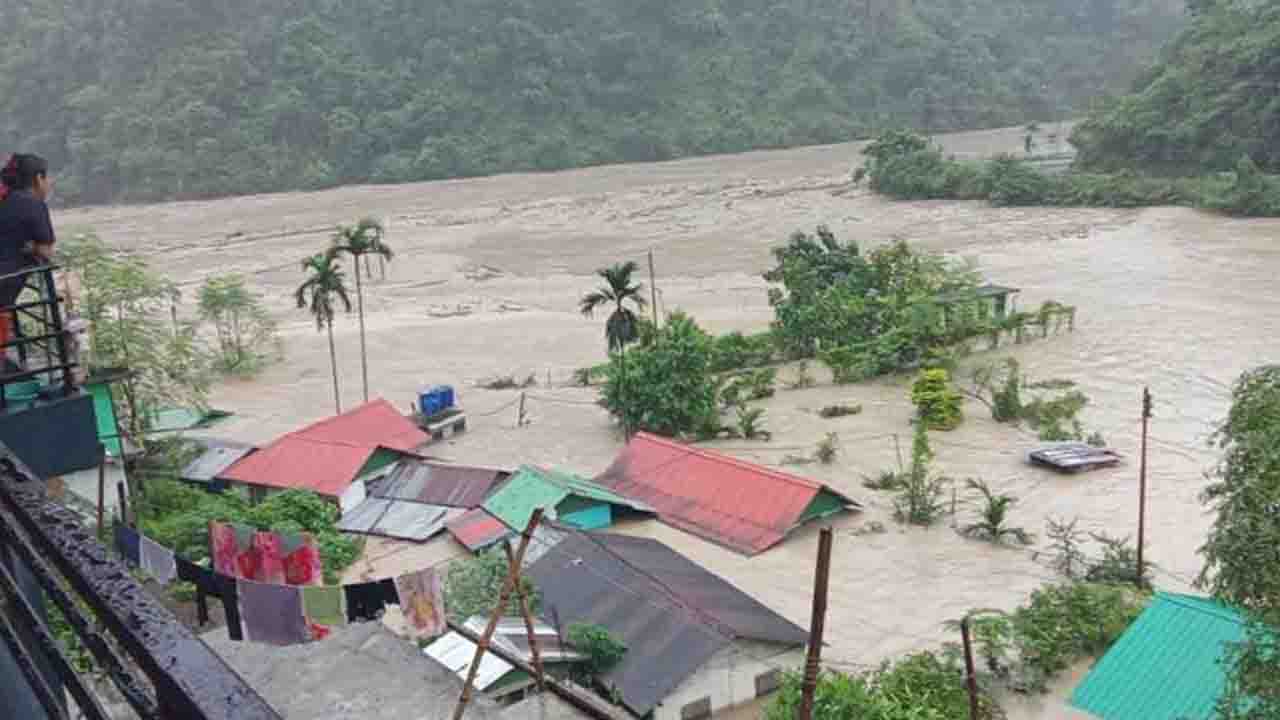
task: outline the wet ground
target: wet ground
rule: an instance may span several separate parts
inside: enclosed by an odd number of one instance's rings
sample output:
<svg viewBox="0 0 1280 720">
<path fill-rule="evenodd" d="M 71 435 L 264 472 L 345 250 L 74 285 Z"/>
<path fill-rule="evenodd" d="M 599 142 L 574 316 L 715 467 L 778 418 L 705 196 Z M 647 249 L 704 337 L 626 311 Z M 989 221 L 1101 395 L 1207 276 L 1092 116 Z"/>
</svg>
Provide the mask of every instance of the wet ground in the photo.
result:
<svg viewBox="0 0 1280 720">
<path fill-rule="evenodd" d="M 302 257 L 322 249 L 332 226 L 368 214 L 386 219 L 397 258 L 366 287 L 371 392 L 406 407 L 423 383 L 453 383 L 471 419 L 471 431 L 439 449 L 442 456 L 492 465 L 554 464 L 589 475 L 605 468 L 622 442 L 590 390 L 567 387 L 573 369 L 603 360 L 603 321 L 580 317 L 575 301 L 595 285 L 594 268 L 654 252 L 662 308 L 688 310 L 711 331 L 762 330 L 771 318 L 760 274 L 790 232 L 826 223 L 842 238 L 872 244 L 902 238 L 977 264 L 993 282 L 1021 287 L 1020 308 L 1052 298 L 1080 308 L 1075 331 L 977 357 L 980 363 L 1013 354 L 1033 378 L 1073 378 L 1092 399 L 1082 417 L 1128 459 L 1116 469 L 1059 477 L 1023 464 L 1034 436 L 991 421 L 983 406 L 969 402 L 962 428 L 933 436 L 937 470 L 955 478 L 979 477 L 1019 497 L 1012 520 L 1042 536 L 1047 518 L 1080 518 L 1081 528 L 1131 536 L 1137 525 L 1137 446 L 1141 389 L 1147 384 L 1155 397 L 1150 466 L 1149 549 L 1161 587 L 1184 591 L 1201 566 L 1196 552 L 1210 523 L 1198 496 L 1216 456 L 1206 442 L 1228 406 L 1229 383 L 1243 370 L 1271 360 L 1280 328 L 1280 297 L 1273 281 L 1280 269 L 1280 221 L 1226 219 L 1185 209 L 998 209 L 967 202 L 891 202 L 847 183 L 859 146 L 842 145 L 564 172 L 139 207 L 92 209 L 58 214 L 60 231 L 89 226 L 113 244 L 137 250 L 189 290 L 209 274 L 244 271 L 280 320 L 287 357 L 254 381 L 225 383 L 213 391 L 213 404 L 238 414 L 219 434 L 258 442 L 333 412 L 327 346 L 310 319 L 291 305 Z M 866 512 L 838 518 L 826 657 L 834 667 L 856 668 L 948 639 L 940 624 L 972 607 L 1013 607 L 1053 574 L 1033 552 L 999 547 L 960 538 L 948 520 L 927 531 L 893 523 L 889 498 L 861 487 L 862 477 L 896 465 L 897 445 L 909 452 L 911 411 L 906 378 L 837 387 L 825 382 L 809 390 L 783 391 L 763 404 L 773 442 L 715 442 L 736 456 L 777 465 L 789 454 L 806 454 L 827 431 L 840 434 L 838 462 L 787 469 L 831 484 L 867 505 Z M 797 623 L 807 622 L 817 528 L 805 528 L 771 551 L 750 560 L 654 522 L 622 529 L 659 538 L 733 581 Z M 361 400 L 357 326 L 354 317 L 340 319 L 337 330 L 343 398 L 348 406 Z M 1019 131 L 996 131 L 943 137 L 946 147 L 961 156 L 1020 149 Z M 473 384 L 491 376 L 533 374 L 540 384 L 527 392 L 531 425 L 516 428 L 515 391 L 484 391 Z M 354 570 L 385 575 L 441 552 L 436 548 L 401 552 Z M 863 404 L 862 415 L 822 420 L 815 410 L 838 399 Z M 1055 704 L 1018 712 L 1028 719 L 1070 717 Z M 858 534 L 872 520 L 885 524 L 884 534 Z M 961 501 L 957 523 L 973 512 Z"/>
</svg>

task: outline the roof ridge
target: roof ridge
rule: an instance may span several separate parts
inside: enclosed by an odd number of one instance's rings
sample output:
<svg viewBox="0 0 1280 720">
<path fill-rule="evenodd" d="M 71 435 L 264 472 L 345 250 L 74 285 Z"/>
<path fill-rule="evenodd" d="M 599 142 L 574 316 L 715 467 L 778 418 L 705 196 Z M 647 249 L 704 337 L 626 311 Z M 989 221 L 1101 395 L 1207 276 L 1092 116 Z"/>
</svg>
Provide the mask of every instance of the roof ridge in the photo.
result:
<svg viewBox="0 0 1280 720">
<path fill-rule="evenodd" d="M 711 627 L 714 632 L 735 640 L 741 637 L 732 627 L 719 618 L 698 608 L 690 603 L 668 585 L 653 574 L 636 566 L 587 532 L 579 531 L 582 536 L 623 565 L 656 584 L 673 600 L 701 624 Z M 637 540 L 646 541 L 664 548 L 675 555 L 689 561 L 704 571 L 724 581 L 704 567 L 695 563 L 674 549 L 658 540 L 650 538 L 639 538 L 599 532 L 600 536 L 623 537 L 629 540 Z M 739 588 L 728 583 L 736 592 L 743 593 Z M 709 623 L 703 616 L 710 617 Z"/>
<path fill-rule="evenodd" d="M 304 433 L 310 430 L 325 426 L 331 423 L 348 417 L 381 405 L 391 405 L 385 398 L 378 397 L 341 413 L 323 418 L 291 432 L 286 434 L 299 433 Z"/>
<path fill-rule="evenodd" d="M 774 476 L 778 479 L 794 484 L 817 490 L 831 490 L 825 484 L 766 466 L 741 460 L 717 451 L 688 444 L 681 443 L 645 432 L 638 432 L 634 438 L 649 440 L 664 446 L 687 451 L 713 461 L 721 462 L 745 469 L 759 470 L 764 474 Z"/>
<path fill-rule="evenodd" d="M 1156 596 L 1160 599 L 1188 610 L 1215 617 L 1241 626 L 1245 625 L 1245 619 L 1231 607 L 1213 598 L 1186 594 L 1157 591 Z M 1215 607 L 1205 607 L 1210 604 Z"/>
</svg>

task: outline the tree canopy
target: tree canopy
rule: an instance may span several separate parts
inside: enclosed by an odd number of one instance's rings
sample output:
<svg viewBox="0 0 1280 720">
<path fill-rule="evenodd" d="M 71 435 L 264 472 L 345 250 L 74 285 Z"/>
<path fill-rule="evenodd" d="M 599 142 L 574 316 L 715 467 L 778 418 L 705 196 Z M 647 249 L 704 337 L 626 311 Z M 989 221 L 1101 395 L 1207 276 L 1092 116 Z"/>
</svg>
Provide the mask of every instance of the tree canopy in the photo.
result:
<svg viewBox="0 0 1280 720">
<path fill-rule="evenodd" d="M 1066 117 L 1100 92 L 1121 90 L 1185 22 L 1182 0 L 938 0 L 926 3 L 901 0 L 491 0 L 296 2 L 287 0 L 52 0 L 0 5 L 6 44 L 0 59 L 0 148 L 22 148 L 48 156 L 59 178 L 59 197 L 73 204 L 134 201 L 318 188 L 353 182 L 394 182 L 566 167 L 848 140 L 884 127 L 906 125 L 933 131 L 996 126 Z"/>
<path fill-rule="evenodd" d="M 1280 50 L 1280 4 L 1247 0 L 1190 0 L 1192 24 L 1165 49 L 1159 63 L 1139 77 L 1131 93 L 1105 105 L 1074 129 L 1070 140 L 1080 149 L 1080 165 L 1097 170 L 1138 169 L 1180 174 L 1235 170 L 1245 156 L 1263 172 L 1280 173 Z"/>
</svg>

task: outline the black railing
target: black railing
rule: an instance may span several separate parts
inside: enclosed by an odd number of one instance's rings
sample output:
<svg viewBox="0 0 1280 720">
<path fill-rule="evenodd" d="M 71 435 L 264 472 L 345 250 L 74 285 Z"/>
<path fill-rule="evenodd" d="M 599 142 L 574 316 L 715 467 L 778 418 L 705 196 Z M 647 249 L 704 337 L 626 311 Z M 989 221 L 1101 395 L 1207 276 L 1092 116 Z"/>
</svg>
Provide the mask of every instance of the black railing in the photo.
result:
<svg viewBox="0 0 1280 720">
<path fill-rule="evenodd" d="M 19 383 L 42 379 L 40 393 L 64 396 L 74 393 L 76 360 L 70 350 L 71 342 L 67 336 L 62 307 L 65 301 L 58 293 L 54 273 L 59 266 L 44 264 L 0 276 L 0 286 L 19 282 L 25 292 L 19 294 L 15 304 L 0 306 L 0 322 L 9 322 L 11 329 L 10 337 L 0 348 L 6 357 L 10 348 L 16 349 L 18 357 L 17 368 L 9 367 L 10 362 L 0 362 L 0 410 L 6 409 L 13 398 L 13 389 Z"/>
<path fill-rule="evenodd" d="M 78 672 L 39 610 L 42 599 L 25 592 L 14 570 L 19 564 L 63 616 L 98 668 L 106 675 L 139 717 L 169 720 L 280 720 L 274 709 L 202 641 L 154 599 L 84 526 L 74 512 L 46 498 L 44 486 L 0 443 L 0 601 L 0 639 L 14 658 L 24 680 L 51 718 L 65 718 L 64 696 L 41 668 L 50 665 L 85 719 L 112 720 L 86 678 Z M 13 682 L 16 678 L 0 678 L 0 683 Z"/>
</svg>

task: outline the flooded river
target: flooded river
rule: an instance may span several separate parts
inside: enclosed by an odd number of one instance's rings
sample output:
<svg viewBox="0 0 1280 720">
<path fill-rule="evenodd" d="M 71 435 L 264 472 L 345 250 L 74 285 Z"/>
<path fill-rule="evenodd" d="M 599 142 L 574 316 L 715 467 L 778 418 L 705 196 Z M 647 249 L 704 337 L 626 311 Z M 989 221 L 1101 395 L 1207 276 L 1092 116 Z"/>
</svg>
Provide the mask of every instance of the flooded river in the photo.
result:
<svg viewBox="0 0 1280 720">
<path fill-rule="evenodd" d="M 997 209 L 969 202 L 890 202 L 847 183 L 860 146 L 844 145 L 527 175 L 60 213 L 55 219 L 64 235 L 74 227 L 91 227 L 112 243 L 137 250 L 189 290 L 211 273 L 247 272 L 281 322 L 288 357 L 255 380 L 217 386 L 212 403 L 238 414 L 219 434 L 257 443 L 332 411 L 327 349 L 310 318 L 291 306 L 301 258 L 322 248 L 331 226 L 369 213 L 387 219 L 396 258 L 367 291 L 372 391 L 405 407 L 421 383 L 455 383 L 471 419 L 471 430 L 439 451 L 448 457 L 491 464 L 546 463 L 593 475 L 607 465 L 622 443 L 589 391 L 566 387 L 572 369 L 602 361 L 603 321 L 581 318 L 575 301 L 595 285 L 594 268 L 654 252 L 663 309 L 685 308 L 713 331 L 765 329 L 771 315 L 760 274 L 790 232 L 826 223 L 842 238 L 873 245 L 899 237 L 976 263 L 991 281 L 1021 288 L 1018 305 L 1027 309 L 1051 298 L 1080 308 L 1075 331 L 982 355 L 978 362 L 1013 354 L 1032 377 L 1075 379 L 1092 400 L 1082 417 L 1127 458 L 1118 468 L 1077 476 L 1055 476 L 1023 464 L 1034 436 L 991 421 L 983 406 L 970 402 L 962 428 L 933 436 L 937 470 L 955 478 L 979 477 L 1019 497 L 1012 520 L 1043 537 L 1046 518 L 1078 518 L 1083 529 L 1130 536 L 1136 529 L 1137 441 L 1142 387 L 1149 386 L 1155 399 L 1150 466 L 1149 551 L 1161 587 L 1184 591 L 1201 567 L 1196 553 L 1210 522 L 1198 498 L 1216 456 L 1206 441 L 1228 406 L 1229 385 L 1241 371 L 1273 359 L 1280 330 L 1280 221 L 1227 219 L 1184 209 Z M 836 667 L 855 668 L 948 639 L 940 624 L 972 607 L 1012 607 L 1053 574 L 1033 553 L 964 540 L 945 522 L 930 530 L 907 529 L 892 522 L 889 498 L 861 487 L 862 477 L 896 465 L 895 435 L 905 455 L 910 444 L 908 380 L 894 378 L 870 383 L 781 392 L 764 404 L 773 442 L 715 443 L 741 457 L 773 465 L 810 450 L 827 431 L 839 433 L 842 452 L 836 464 L 788 468 L 833 485 L 867 505 L 865 512 L 838 519 L 826 656 Z M 730 579 L 797 623 L 807 624 L 816 529 L 805 529 L 761 557 L 744 558 L 658 523 L 623 529 L 658 538 Z M 943 137 L 948 150 L 964 156 L 1020 149 L 1021 134 L 1013 129 Z M 537 376 L 540 386 L 528 392 L 532 425 L 517 429 L 513 393 L 474 389 L 475 381 L 496 375 Z M 356 320 L 342 318 L 337 331 L 345 402 L 360 400 Z M 861 415 L 824 421 L 814 411 L 836 399 L 863 404 Z M 873 519 L 888 527 L 884 534 L 855 533 Z M 1046 708 L 1026 717 L 1067 717 L 1060 708 Z M 973 512 L 961 502 L 959 523 Z"/>
</svg>

